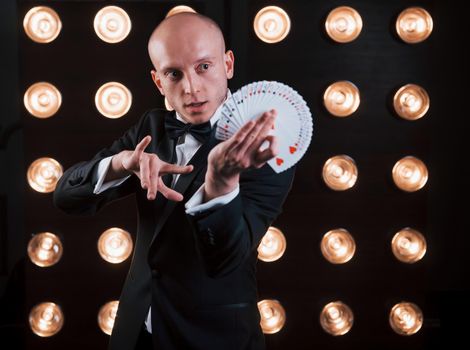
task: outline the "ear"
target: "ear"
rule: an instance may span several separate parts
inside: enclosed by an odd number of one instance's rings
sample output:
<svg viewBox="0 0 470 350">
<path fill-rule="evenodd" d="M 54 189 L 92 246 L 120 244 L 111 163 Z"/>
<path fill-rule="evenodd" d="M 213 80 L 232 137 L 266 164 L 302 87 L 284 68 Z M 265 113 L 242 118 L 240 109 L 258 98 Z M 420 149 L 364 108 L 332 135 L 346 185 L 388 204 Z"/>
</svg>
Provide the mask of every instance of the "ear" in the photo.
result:
<svg viewBox="0 0 470 350">
<path fill-rule="evenodd" d="M 160 78 L 155 69 L 151 71 L 151 76 L 153 81 L 157 87 L 163 97 L 165 95 L 163 91 L 163 90 Z"/>
<path fill-rule="evenodd" d="M 224 55 L 224 60 L 226 75 L 227 79 L 231 79 L 233 77 L 234 73 L 234 55 L 232 51 L 230 50 L 228 50 Z"/>
</svg>

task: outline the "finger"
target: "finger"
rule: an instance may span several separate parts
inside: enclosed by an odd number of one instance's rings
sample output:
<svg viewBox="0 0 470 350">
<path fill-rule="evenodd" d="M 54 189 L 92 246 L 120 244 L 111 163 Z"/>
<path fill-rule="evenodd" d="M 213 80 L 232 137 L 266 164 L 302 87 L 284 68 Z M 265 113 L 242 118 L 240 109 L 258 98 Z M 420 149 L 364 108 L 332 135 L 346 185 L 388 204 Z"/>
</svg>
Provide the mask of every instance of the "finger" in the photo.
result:
<svg viewBox="0 0 470 350">
<path fill-rule="evenodd" d="M 140 157 L 147 146 L 150 144 L 151 140 L 151 136 L 150 135 L 146 135 L 136 147 L 134 151 L 136 155 L 140 158 Z"/>
<path fill-rule="evenodd" d="M 254 120 L 250 120 L 250 121 L 244 124 L 228 141 L 228 145 L 226 149 L 226 154 L 227 154 L 240 145 L 253 127 L 254 127 L 256 123 Z"/>
<path fill-rule="evenodd" d="M 190 173 L 194 168 L 194 166 L 192 165 L 180 166 L 180 165 L 165 163 L 167 162 L 161 162 L 163 163 L 160 169 L 160 177 L 161 175 L 172 174 L 183 174 Z"/>
<path fill-rule="evenodd" d="M 277 112 L 275 109 L 269 110 L 271 111 L 265 113 L 262 119 L 260 117 L 258 135 L 262 136 L 263 139 L 273 127 L 274 125 L 274 120 L 275 120 L 277 116 Z"/>
<path fill-rule="evenodd" d="M 178 202 L 183 200 L 183 195 L 170 188 L 166 186 L 160 177 L 158 181 L 159 188 L 159 192 L 161 192 L 163 196 L 170 200 L 176 201 Z"/>
<path fill-rule="evenodd" d="M 156 198 L 156 195 L 159 188 L 158 182 L 159 176 L 159 170 L 157 165 L 157 161 L 155 157 L 149 157 L 149 180 L 147 188 L 148 188 L 147 195 L 148 200 L 152 200 Z"/>
<path fill-rule="evenodd" d="M 270 143 L 269 147 L 265 149 L 262 151 L 258 151 L 255 156 L 255 166 L 259 166 L 263 164 L 274 157 L 279 153 L 278 148 L 278 140 L 276 136 L 274 135 L 269 135 L 264 139 Z"/>
<path fill-rule="evenodd" d="M 261 126 L 261 128 L 258 133 L 254 138 L 252 138 L 253 142 L 244 150 L 246 154 L 247 153 L 251 155 L 253 151 L 258 151 L 263 144 L 266 140 L 266 138 L 271 130 L 272 130 L 274 123 L 274 121 L 277 115 L 277 110 L 276 112 L 274 109 L 270 111 L 270 114 L 265 121 Z"/>
<path fill-rule="evenodd" d="M 149 158 L 147 157 L 142 157 L 139 162 L 139 171 L 141 186 L 143 189 L 147 189 L 149 185 Z"/>
<path fill-rule="evenodd" d="M 274 109 L 268 112 L 265 112 L 262 116 L 257 119 L 256 124 L 250 131 L 246 136 L 244 141 L 236 148 L 232 151 L 238 152 L 238 157 L 244 157 L 247 152 L 249 148 L 254 150 L 254 148 L 258 149 L 264 141 L 265 134 L 263 134 L 265 131 L 266 135 L 272 127 L 272 123 L 275 117 Z"/>
</svg>

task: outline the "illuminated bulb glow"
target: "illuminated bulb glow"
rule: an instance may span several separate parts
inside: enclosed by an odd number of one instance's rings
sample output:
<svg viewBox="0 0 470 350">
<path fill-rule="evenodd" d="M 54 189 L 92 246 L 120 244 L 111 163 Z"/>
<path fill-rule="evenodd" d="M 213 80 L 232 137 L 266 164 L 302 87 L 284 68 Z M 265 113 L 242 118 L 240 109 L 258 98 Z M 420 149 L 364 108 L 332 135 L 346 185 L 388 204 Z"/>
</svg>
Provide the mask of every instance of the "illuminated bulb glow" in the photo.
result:
<svg viewBox="0 0 470 350">
<path fill-rule="evenodd" d="M 114 44 L 120 42 L 126 38 L 130 32 L 132 24 L 128 14 L 122 8 L 115 6 L 107 6 L 98 11 L 94 19 L 94 30 L 98 37 L 105 42 Z"/>
<path fill-rule="evenodd" d="M 406 43 L 413 44 L 421 42 L 427 39 L 433 31 L 433 21 L 431 16 L 425 9 L 418 7 L 410 7 L 401 12 L 396 21 L 396 31 L 399 37 Z"/>
<path fill-rule="evenodd" d="M 287 13 L 282 8 L 275 6 L 267 6 L 262 9 L 256 14 L 253 25 L 256 34 L 260 40 L 270 44 L 282 41 L 288 34 L 290 30 L 290 19 Z"/>
<path fill-rule="evenodd" d="M 392 240 L 391 244 L 393 253 L 397 259 L 403 262 L 408 263 L 414 263 L 422 259 L 426 252 L 426 241 L 423 235 L 418 231 L 408 227 L 401 230 L 395 234 Z"/>
<path fill-rule="evenodd" d="M 48 118 L 57 113 L 61 105 L 62 99 L 61 93 L 59 91 L 54 85 L 46 82 L 39 82 L 30 86 L 24 94 L 23 101 L 25 107 L 31 115 L 41 119 Z"/>
<path fill-rule="evenodd" d="M 353 324 L 353 314 L 350 308 L 345 304 L 339 301 L 335 301 L 328 304 L 324 307 L 320 315 L 320 323 L 323 329 L 328 333 L 335 336 L 343 335 L 347 333 L 351 328 Z"/>
<path fill-rule="evenodd" d="M 167 14 L 166 17 L 169 17 L 178 13 L 187 12 L 197 13 L 196 12 L 193 8 L 183 5 L 173 7 Z"/>
<path fill-rule="evenodd" d="M 393 105 L 396 112 L 401 118 L 408 120 L 416 120 L 422 118 L 426 114 L 430 107 L 430 99 L 425 89 L 415 84 L 407 84 L 399 89 L 395 94 L 393 100 Z"/>
<path fill-rule="evenodd" d="M 348 189 L 354 186 L 356 182 L 358 175 L 357 168 L 353 159 L 346 155 L 339 155 L 331 158 L 326 161 L 323 167 L 322 176 L 327 186 L 334 190 L 340 191 Z"/>
<path fill-rule="evenodd" d="M 63 173 L 63 169 L 61 165 L 55 159 L 47 157 L 43 157 L 36 160 L 29 166 L 27 173 L 27 180 L 30 186 L 35 190 L 42 193 L 49 193 L 54 191 L 58 181 Z"/>
<path fill-rule="evenodd" d="M 327 33 L 330 38 L 339 43 L 346 43 L 355 40 L 359 35 L 362 29 L 362 25 L 363 25 L 361 17 L 355 9 L 347 6 L 341 6 L 332 10 L 329 14 L 325 22 L 325 28 Z"/>
<path fill-rule="evenodd" d="M 31 328 L 33 332 L 39 336 L 44 337 L 49 337 L 54 335 L 58 333 L 61 329 L 64 323 L 64 319 L 62 311 L 60 307 L 56 304 L 50 302 L 46 302 L 37 305 L 30 310 L 29 319 L 29 323 Z"/>
<path fill-rule="evenodd" d="M 42 267 L 46 267 L 51 266 L 57 263 L 61 258 L 63 249 L 62 244 L 59 238 L 55 235 L 49 232 L 45 232 L 34 235 L 29 242 L 27 250 L 28 251 L 28 255 L 32 262 L 38 266 Z"/>
<path fill-rule="evenodd" d="M 56 39 L 60 32 L 62 27 L 62 24 L 58 15 L 52 8 L 45 6 L 39 6 L 33 8 L 28 11 L 24 18 L 23 23 L 24 30 L 28 37 L 32 40 L 39 43 L 49 43 Z"/>
<path fill-rule="evenodd" d="M 416 304 L 407 302 L 402 302 L 395 305 L 392 309 L 389 316 L 389 322 L 393 330 L 397 333 L 401 335 L 411 335 L 417 333 L 421 329 L 423 321 L 423 315 L 421 310 Z"/>
<path fill-rule="evenodd" d="M 286 241 L 285 237 L 282 232 L 278 229 L 274 227 L 270 227 L 266 233 L 263 237 L 258 248 L 258 258 L 263 261 L 268 262 L 276 261 L 284 254 L 286 247 Z"/>
<path fill-rule="evenodd" d="M 111 263 L 120 263 L 127 259 L 130 255 L 132 251 L 133 245 L 132 239 L 129 233 L 119 228 L 110 228 L 102 233 L 99 239 L 98 244 L 98 250 L 102 258 L 107 261 Z"/>
<path fill-rule="evenodd" d="M 126 114 L 129 110 L 131 106 L 132 102 L 132 95 L 130 91 L 122 84 L 117 82 L 110 82 L 101 86 L 98 90 L 95 96 L 95 103 L 96 107 L 101 114 L 106 117 L 112 119 L 119 118 Z"/>
<path fill-rule="evenodd" d="M 273 334 L 279 332 L 285 324 L 286 317 L 285 310 L 279 302 L 275 300 L 263 300 L 258 303 L 258 307 L 261 317 L 260 324 L 264 334 Z"/>
<path fill-rule="evenodd" d="M 339 81 L 332 84 L 325 90 L 323 98 L 324 105 L 328 112 L 337 117 L 346 117 L 352 114 L 356 111 L 359 106 L 360 102 L 359 90 L 352 82 L 346 81 Z"/>
<path fill-rule="evenodd" d="M 335 229 L 328 232 L 323 236 L 321 243 L 321 250 L 324 257 L 330 262 L 336 264 L 340 264 L 348 262 L 354 255 L 356 247 L 355 242 L 351 234 L 345 229 L 339 228 L 340 229 Z"/>
<path fill-rule="evenodd" d="M 409 192 L 413 192 L 423 188 L 427 181 L 428 177 L 428 172 L 427 168 L 423 162 L 417 158 L 412 156 L 407 156 L 397 161 L 392 170 L 393 179 L 397 187 L 405 191 Z"/>
<path fill-rule="evenodd" d="M 98 324 L 101 330 L 106 334 L 111 335 L 114 325 L 118 307 L 119 303 L 118 301 L 110 301 L 101 307 L 98 314 Z"/>
</svg>

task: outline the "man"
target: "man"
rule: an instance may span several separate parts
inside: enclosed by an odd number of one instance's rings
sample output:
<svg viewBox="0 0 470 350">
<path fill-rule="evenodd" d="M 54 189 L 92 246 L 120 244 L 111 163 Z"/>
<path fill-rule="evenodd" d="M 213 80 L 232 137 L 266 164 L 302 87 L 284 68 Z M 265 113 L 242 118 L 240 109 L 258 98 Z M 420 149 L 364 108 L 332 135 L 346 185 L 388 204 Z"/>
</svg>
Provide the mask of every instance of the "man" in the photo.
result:
<svg viewBox="0 0 470 350">
<path fill-rule="evenodd" d="M 277 154 L 276 138 L 268 134 L 275 120 L 275 111 L 266 112 L 257 119 L 246 124 L 228 140 L 221 142 L 215 139 L 215 124 L 219 116 L 218 109 L 230 93 L 226 81 L 233 77 L 234 57 L 232 50 L 225 51 L 225 43 L 219 27 L 209 18 L 193 13 L 181 13 L 163 20 L 151 35 L 148 46 L 149 54 L 155 69 L 150 72 L 157 88 L 174 108 L 175 113 L 156 109 L 146 112 L 135 125 L 109 147 L 102 150 L 90 161 L 77 164 L 68 169 L 61 178 L 54 194 L 55 205 L 68 213 L 92 214 L 111 201 L 135 193 L 138 209 L 138 231 L 132 263 L 122 292 L 109 346 L 110 350 L 159 349 L 264 349 L 264 339 L 260 326 L 256 280 L 257 247 L 267 229 L 280 212 L 293 180 L 294 167 L 277 175 L 266 162 Z M 260 147 L 266 140 L 270 146 L 261 151 Z"/>
</svg>

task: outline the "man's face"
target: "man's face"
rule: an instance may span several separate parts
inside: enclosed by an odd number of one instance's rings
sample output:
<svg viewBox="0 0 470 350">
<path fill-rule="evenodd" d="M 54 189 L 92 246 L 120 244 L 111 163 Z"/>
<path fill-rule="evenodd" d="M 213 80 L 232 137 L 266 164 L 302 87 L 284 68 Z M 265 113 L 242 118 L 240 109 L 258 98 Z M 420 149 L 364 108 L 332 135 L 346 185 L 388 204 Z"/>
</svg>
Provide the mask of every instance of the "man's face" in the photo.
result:
<svg viewBox="0 0 470 350">
<path fill-rule="evenodd" d="M 170 105 L 188 122 L 196 124 L 208 121 L 225 98 L 227 91 L 227 80 L 233 76 L 233 65 L 234 59 L 233 54 L 230 50 L 224 53 L 223 43 L 216 31 L 205 23 L 190 21 L 182 25 L 174 27 L 162 35 L 153 43 L 149 52 L 156 69 L 152 71 L 152 78 L 161 94 L 165 96 Z"/>
</svg>

